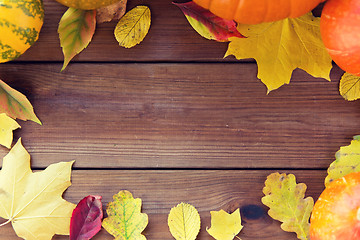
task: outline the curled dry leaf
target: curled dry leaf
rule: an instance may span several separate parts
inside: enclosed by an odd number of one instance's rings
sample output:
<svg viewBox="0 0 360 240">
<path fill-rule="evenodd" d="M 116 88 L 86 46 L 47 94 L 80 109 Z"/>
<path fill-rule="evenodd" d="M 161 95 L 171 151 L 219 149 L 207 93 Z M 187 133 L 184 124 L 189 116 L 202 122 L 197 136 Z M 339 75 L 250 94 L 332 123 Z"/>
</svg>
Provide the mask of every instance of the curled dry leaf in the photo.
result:
<svg viewBox="0 0 360 240">
<path fill-rule="evenodd" d="M 81 200 L 77 205 L 72 214 L 70 225 L 70 240 L 89 240 L 99 232 L 101 228 L 103 215 L 102 207 L 101 196 L 95 196 L 89 195 Z"/>
<path fill-rule="evenodd" d="M 13 119 L 7 116 L 5 113 L 1 113 L 0 116 L 0 144 L 8 148 L 10 148 L 13 140 L 13 136 L 12 131 L 18 128 L 20 128 L 20 125 Z"/>
<path fill-rule="evenodd" d="M 99 24 L 106 22 L 109 22 L 113 20 L 118 20 L 125 14 L 126 10 L 126 8 L 127 0 L 121 0 L 118 2 L 113 4 L 96 10 L 96 22 Z"/>
</svg>

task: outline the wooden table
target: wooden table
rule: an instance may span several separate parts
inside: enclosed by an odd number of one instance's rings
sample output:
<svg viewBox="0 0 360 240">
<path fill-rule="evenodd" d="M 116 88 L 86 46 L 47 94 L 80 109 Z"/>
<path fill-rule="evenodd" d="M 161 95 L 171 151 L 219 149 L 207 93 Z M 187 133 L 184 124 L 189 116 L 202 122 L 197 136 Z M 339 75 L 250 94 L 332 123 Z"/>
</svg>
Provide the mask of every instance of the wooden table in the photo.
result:
<svg viewBox="0 0 360 240">
<path fill-rule="evenodd" d="M 343 72 L 335 66 L 331 74 L 332 82 L 314 78 L 301 70 L 295 70 L 290 84 L 266 95 L 266 88 L 256 77 L 257 67 L 254 61 L 237 61 L 231 57 L 222 59 L 228 44 L 205 40 L 193 30 L 179 9 L 167 0 L 138 1 L 131 0 L 128 9 L 140 4 L 147 4 L 152 10 L 152 24 L 149 34 L 141 44 L 131 49 L 120 48 L 112 35 L 116 22 L 99 25 L 90 46 L 76 57 L 64 72 L 60 72 L 63 58 L 57 33 L 58 23 L 66 8 L 51 0 L 44 0 L 46 17 L 39 41 L 28 51 L 16 61 L 0 65 L 0 78 L 14 88 L 25 94 L 32 103 L 44 126 L 29 122 L 20 122 L 22 129 L 15 131 L 15 139 L 22 137 L 24 145 L 32 156 L 32 168 L 40 170 L 53 163 L 75 160 L 72 176 L 72 184 L 63 197 L 74 204 L 89 194 L 102 195 L 105 204 L 112 200 L 112 196 L 122 190 L 128 190 L 143 200 L 143 211 L 149 215 L 149 224 L 144 233 L 148 240 L 172 239 L 167 224 L 167 216 L 171 208 L 181 202 L 188 202 L 198 208 L 203 226 L 197 239 L 206 240 L 214 239 L 204 230 L 210 225 L 210 211 L 223 209 L 230 212 L 240 207 L 244 227 L 239 236 L 242 240 L 259 239 L 283 240 L 296 239 L 296 234 L 282 232 L 280 223 L 267 216 L 267 208 L 261 204 L 262 190 L 267 175 L 273 172 L 295 173 L 298 181 L 308 184 L 307 194 L 317 199 L 324 187 L 323 183 L 328 165 L 334 160 L 334 154 L 341 146 L 348 145 L 353 136 L 360 133 L 360 108 L 358 102 L 346 102 L 338 93 L 338 80 Z M 0 239 L 17 239 L 10 226 L 0 228 Z M 102 230 L 94 239 L 114 239 L 109 234 Z M 0 148 L 1 158 L 8 152 L 5 148 Z M 58 236 L 53 239 L 68 239 Z"/>
</svg>

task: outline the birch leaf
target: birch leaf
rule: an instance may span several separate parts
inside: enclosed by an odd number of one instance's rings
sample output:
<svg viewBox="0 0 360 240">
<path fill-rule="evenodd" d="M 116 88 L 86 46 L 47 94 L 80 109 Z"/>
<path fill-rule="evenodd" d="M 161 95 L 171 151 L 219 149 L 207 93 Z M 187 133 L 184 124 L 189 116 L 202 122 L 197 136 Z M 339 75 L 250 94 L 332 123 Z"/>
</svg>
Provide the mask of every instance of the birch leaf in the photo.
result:
<svg viewBox="0 0 360 240">
<path fill-rule="evenodd" d="M 127 0 L 121 0 L 118 2 L 105 7 L 97 9 L 96 12 L 96 22 L 99 24 L 106 22 L 109 22 L 113 20 L 118 20 L 125 14 L 126 8 Z"/>
<path fill-rule="evenodd" d="M 12 88 L 2 81 L 0 79 L 0 113 L 6 113 L 10 117 L 14 119 L 20 119 L 25 121 L 27 120 L 31 120 L 39 124 L 41 124 L 40 120 L 37 117 L 34 112 L 33 108 L 31 104 L 25 96 L 21 93 Z"/>
<path fill-rule="evenodd" d="M 0 187 L 1 191 L 0 198 L 0 217 L 8 220 L 5 224 L 11 222 L 13 228 L 18 236 L 27 240 L 51 240 L 54 234 L 69 235 L 70 218 L 75 205 L 69 202 L 65 201 L 62 197 L 63 192 L 71 185 L 70 180 L 72 162 L 62 162 L 48 166 L 44 171 L 33 173 L 30 167 L 30 156 L 21 143 L 21 138 L 3 159 L 2 168 L 0 172 Z"/>
<path fill-rule="evenodd" d="M 177 240 L 195 240 L 200 230 L 200 217 L 198 212 L 195 207 L 189 204 L 185 203 L 179 203 L 176 207 L 172 208 L 169 214 L 168 219 L 168 223 L 169 229 L 173 237 Z"/>
<path fill-rule="evenodd" d="M 142 202 L 140 198 L 134 199 L 131 193 L 127 191 L 120 191 L 119 193 L 114 195 L 113 198 L 114 201 L 109 203 L 106 210 L 108 217 L 104 219 L 102 225 L 105 229 L 107 231 L 117 239 L 122 240 L 146 240 L 145 236 L 141 234 L 146 227 L 148 223 L 148 218 L 147 214 L 141 212 L 141 206 Z"/>
<path fill-rule="evenodd" d="M 284 231 L 291 232 L 296 232 L 298 239 L 305 240 L 309 240 L 309 231 L 310 225 L 309 220 L 314 204 L 314 200 L 310 197 L 304 198 L 307 186 L 303 183 L 296 184 L 296 180 L 293 174 L 286 175 L 286 174 L 273 173 L 268 176 L 263 189 L 265 196 L 261 199 L 263 204 L 270 208 L 268 212 L 269 216 L 276 220 L 282 222 L 281 227 Z"/>
<path fill-rule="evenodd" d="M 192 1 L 184 3 L 173 3 L 181 9 L 191 26 L 202 36 L 210 40 L 214 40 L 222 42 L 223 41 L 227 41 L 231 37 L 239 37 L 239 38 L 243 37 L 238 31 L 236 27 L 236 23 L 234 21 L 221 18 L 215 15 L 209 11 L 203 8 L 196 4 Z"/>
<path fill-rule="evenodd" d="M 13 135 L 12 131 L 18 128 L 20 128 L 20 126 L 16 121 L 9 117 L 4 113 L 0 114 L 0 144 L 8 148 L 10 148 L 13 140 Z"/>
<path fill-rule="evenodd" d="M 151 21 L 151 16 L 150 9 L 146 6 L 138 6 L 128 12 L 121 18 L 116 27 L 114 33 L 116 39 L 121 47 L 129 48 L 133 47 L 138 44 L 144 39 L 148 32 L 150 27 Z"/>
<path fill-rule="evenodd" d="M 223 210 L 217 211 L 212 211 L 210 212 L 211 216 L 211 228 L 207 229 L 206 229 L 209 234 L 217 240 L 233 240 L 235 236 L 239 234 L 239 233 L 243 227 L 241 224 L 241 218 L 239 209 L 235 210 L 231 215 Z"/>
<path fill-rule="evenodd" d="M 359 99 L 360 97 L 360 77 L 358 76 L 353 75 L 349 73 L 345 72 L 341 78 L 340 81 L 339 87 L 340 95 L 344 97 L 343 98 L 349 101 L 353 101 Z"/>
<path fill-rule="evenodd" d="M 325 186 L 327 186 L 333 181 L 353 172 L 360 172 L 360 135 L 357 136 L 354 136 L 353 140 L 352 140 L 350 145 L 341 147 L 340 146 L 340 150 L 337 151 L 335 155 L 336 159 L 335 161 L 331 163 L 327 171 L 329 173 L 325 179 Z"/>
<path fill-rule="evenodd" d="M 320 19 L 315 17 L 310 13 L 295 19 L 286 19 L 279 21 L 254 25 L 246 25 L 238 24 L 238 30 L 247 38 L 230 38 L 229 46 L 225 56 L 233 55 L 238 59 L 254 58 L 258 66 L 258 73 L 257 77 L 267 86 L 268 92 L 278 88 L 284 84 L 289 84 L 293 70 L 300 68 L 304 70 L 312 76 L 324 78 L 330 81 L 329 73 L 332 67 L 332 61 L 322 42 L 320 34 Z"/>
<path fill-rule="evenodd" d="M 75 56 L 88 46 L 94 34 L 96 25 L 96 10 L 84 10 L 69 8 L 64 14 L 61 19 L 59 24 L 58 31 L 61 45 L 64 56 L 64 63 L 61 72 L 65 69 L 73 57 Z"/>
</svg>

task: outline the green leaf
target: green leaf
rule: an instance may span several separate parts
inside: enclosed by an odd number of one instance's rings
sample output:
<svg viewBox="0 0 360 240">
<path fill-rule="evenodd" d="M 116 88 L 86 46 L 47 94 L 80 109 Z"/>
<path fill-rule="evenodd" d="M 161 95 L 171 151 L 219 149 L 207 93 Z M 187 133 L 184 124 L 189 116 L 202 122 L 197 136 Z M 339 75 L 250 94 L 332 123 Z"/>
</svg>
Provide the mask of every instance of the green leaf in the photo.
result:
<svg viewBox="0 0 360 240">
<path fill-rule="evenodd" d="M 200 217 L 198 212 L 195 207 L 189 204 L 185 203 L 181 203 L 172 208 L 169 214 L 168 219 L 168 223 L 169 229 L 173 237 L 177 240 L 195 240 L 200 230 Z"/>
<path fill-rule="evenodd" d="M 31 104 L 25 96 L 21 93 L 12 88 L 2 81 L 0 79 L 0 113 L 7 113 L 5 114 L 14 119 L 20 119 L 24 121 L 31 120 L 39 124 L 41 124 L 40 120 L 37 117 L 34 112 L 33 108 Z"/>
<path fill-rule="evenodd" d="M 335 155 L 336 159 L 335 161 L 331 163 L 327 171 L 329 175 L 325 179 L 325 186 L 327 186 L 333 181 L 353 172 L 359 172 L 360 170 L 360 135 L 354 137 L 350 145 L 346 146 L 340 147 L 340 150 L 337 151 Z"/>
<path fill-rule="evenodd" d="M 239 32 L 248 38 L 230 38 L 229 46 L 225 56 L 233 55 L 238 59 L 254 58 L 258 66 L 258 73 L 257 77 L 267 86 L 269 92 L 280 87 L 284 84 L 289 84 L 294 69 L 300 68 L 315 77 L 321 77 L 330 80 L 329 74 L 332 67 L 332 60 L 323 44 L 320 34 L 320 19 L 315 17 L 310 13 L 295 19 L 286 19 L 279 21 L 254 25 L 249 25 L 239 24 L 238 27 Z"/>
<path fill-rule="evenodd" d="M 266 195 L 261 199 L 262 203 L 270 208 L 268 214 L 274 219 L 282 222 L 281 227 L 284 231 L 293 232 L 297 234 L 298 239 L 305 240 L 309 240 L 309 231 L 310 225 L 309 221 L 310 215 L 314 205 L 314 200 L 310 197 L 304 198 L 307 186 L 303 183 L 296 184 L 296 180 L 293 174 L 285 175 L 287 174 L 272 173 L 267 178 L 263 192 Z"/>
<path fill-rule="evenodd" d="M 360 97 L 360 77 L 358 76 L 353 75 L 349 73 L 345 72 L 341 78 L 340 81 L 339 87 L 340 95 L 344 97 L 343 98 L 349 101 L 353 101 L 359 99 Z"/>
<path fill-rule="evenodd" d="M 88 46 L 94 34 L 96 25 L 96 10 L 84 10 L 69 8 L 64 14 L 61 19 L 59 25 L 58 30 L 60 41 L 64 56 L 64 63 L 61 71 L 63 71 L 74 56 L 75 56 Z"/>
<path fill-rule="evenodd" d="M 119 193 L 114 195 L 113 198 L 114 201 L 109 203 L 106 210 L 108 217 L 104 219 L 102 225 L 105 229 L 107 231 L 117 239 L 122 240 L 146 240 L 145 236 L 140 233 L 146 228 L 148 222 L 148 218 L 147 214 L 141 212 L 141 199 L 138 198 L 134 199 L 131 193 L 127 191 L 120 191 Z"/>
<path fill-rule="evenodd" d="M 140 43 L 144 39 L 148 32 L 150 27 L 151 21 L 151 16 L 150 9 L 146 6 L 138 6 L 128 12 L 121 18 L 116 27 L 114 33 L 116 39 L 119 43 L 119 45 L 126 48 L 130 48 Z"/>
</svg>

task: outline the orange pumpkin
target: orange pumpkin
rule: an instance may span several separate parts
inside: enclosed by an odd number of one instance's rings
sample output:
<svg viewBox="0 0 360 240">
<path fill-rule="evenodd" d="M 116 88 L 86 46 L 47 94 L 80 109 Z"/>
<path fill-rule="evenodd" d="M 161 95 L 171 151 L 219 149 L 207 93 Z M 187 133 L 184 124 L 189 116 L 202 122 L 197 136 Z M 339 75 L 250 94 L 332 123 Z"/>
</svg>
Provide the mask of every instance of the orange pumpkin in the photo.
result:
<svg viewBox="0 0 360 240">
<path fill-rule="evenodd" d="M 336 64 L 345 71 L 354 75 L 360 76 L 360 11 L 359 13 L 360 5 L 360 0 L 328 0 L 324 6 L 321 17 L 320 23 L 320 27 L 322 39 L 330 55 Z"/>
<path fill-rule="evenodd" d="M 192 0 L 197 4 L 210 11 L 217 16 L 230 20 L 234 20 L 239 23 L 250 24 L 256 24 L 264 22 L 270 22 L 279 20 L 290 17 L 291 18 L 295 18 L 307 13 L 317 6 L 317 5 L 325 0 Z"/>
<path fill-rule="evenodd" d="M 351 173 L 330 183 L 320 196 L 316 203 L 315 203 L 311 218 L 310 235 L 311 240 L 327 240 L 331 239 L 338 240 L 351 240 L 360 239 L 360 172 L 356 173 Z"/>
</svg>

